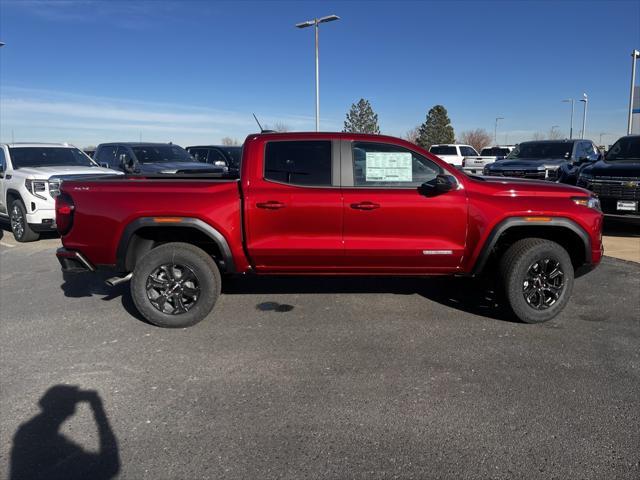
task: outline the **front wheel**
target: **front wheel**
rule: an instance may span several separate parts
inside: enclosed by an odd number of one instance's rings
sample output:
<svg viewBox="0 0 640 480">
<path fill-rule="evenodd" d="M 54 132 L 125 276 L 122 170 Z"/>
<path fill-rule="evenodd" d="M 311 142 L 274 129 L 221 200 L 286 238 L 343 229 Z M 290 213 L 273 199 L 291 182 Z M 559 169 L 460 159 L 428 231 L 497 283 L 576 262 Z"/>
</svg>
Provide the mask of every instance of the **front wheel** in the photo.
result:
<svg viewBox="0 0 640 480">
<path fill-rule="evenodd" d="M 574 269 L 569 255 L 562 246 L 552 241 L 536 238 L 531 238 L 518 241 L 509 248 L 502 258 L 500 264 L 500 270 L 506 296 L 510 307 L 517 317 L 525 323 L 541 323 L 552 319 L 562 311 L 568 302 L 573 287 L 574 277 Z"/>
<path fill-rule="evenodd" d="M 131 281 L 131 295 L 138 310 L 151 324 L 168 328 L 181 328 L 193 325 L 204 319 L 213 309 L 221 290 L 221 279 L 219 269 L 211 257 L 201 249 L 187 243 L 176 242 L 165 244 L 151 250 L 137 262 Z"/>
<path fill-rule="evenodd" d="M 25 204 L 20 200 L 18 199 L 13 201 L 10 211 L 10 221 L 11 227 L 15 240 L 22 243 L 30 242 L 38 240 L 40 236 L 40 234 L 31 229 L 27 221 Z"/>
</svg>

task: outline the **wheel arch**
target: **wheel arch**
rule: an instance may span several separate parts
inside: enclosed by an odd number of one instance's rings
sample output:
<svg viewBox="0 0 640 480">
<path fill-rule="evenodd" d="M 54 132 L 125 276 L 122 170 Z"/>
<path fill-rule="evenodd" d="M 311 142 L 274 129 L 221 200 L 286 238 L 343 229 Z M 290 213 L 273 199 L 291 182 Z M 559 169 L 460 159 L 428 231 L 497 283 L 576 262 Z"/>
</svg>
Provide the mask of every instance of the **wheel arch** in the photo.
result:
<svg viewBox="0 0 640 480">
<path fill-rule="evenodd" d="M 7 212 L 9 209 L 10 205 L 13 201 L 18 199 L 22 201 L 24 204 L 24 200 L 21 195 L 19 191 L 14 188 L 9 188 L 6 192 L 6 199 Z M 11 203 L 10 201 L 11 198 Z"/>
<path fill-rule="evenodd" d="M 477 258 L 472 271 L 472 275 L 479 275 L 486 267 L 491 256 L 498 256 L 516 241 L 525 238 L 541 238 L 554 241 L 562 245 L 569 254 L 575 269 L 590 262 L 591 254 L 591 240 L 588 234 L 579 224 L 569 218 L 555 217 L 541 221 L 533 221 L 520 217 L 506 218 L 494 227 L 484 244 L 480 253 Z"/>
<path fill-rule="evenodd" d="M 236 270 L 230 247 L 224 235 L 214 227 L 197 218 L 183 217 L 168 221 L 164 219 L 160 220 L 156 217 L 141 217 L 129 223 L 125 228 L 118 244 L 116 255 L 117 262 L 116 266 L 117 270 L 125 272 L 133 271 L 137 260 L 158 245 L 174 241 L 181 241 L 192 244 L 201 248 L 212 256 L 222 272 L 233 274 Z"/>
</svg>

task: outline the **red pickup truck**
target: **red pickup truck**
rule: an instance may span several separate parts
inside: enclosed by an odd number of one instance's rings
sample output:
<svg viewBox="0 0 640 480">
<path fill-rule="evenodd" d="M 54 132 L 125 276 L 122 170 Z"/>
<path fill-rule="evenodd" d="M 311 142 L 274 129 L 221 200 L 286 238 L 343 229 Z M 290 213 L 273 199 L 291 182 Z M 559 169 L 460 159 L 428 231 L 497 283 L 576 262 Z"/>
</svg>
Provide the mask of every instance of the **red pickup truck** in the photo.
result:
<svg viewBox="0 0 640 480">
<path fill-rule="evenodd" d="M 601 240 L 602 215 L 597 198 L 584 189 L 548 182 L 467 176 L 416 145 L 388 136 L 341 133 L 267 133 L 250 135 L 244 143 L 240 179 L 185 176 L 129 176 L 64 182 L 56 206 L 56 221 L 64 246 L 56 252 L 64 271 L 112 269 L 120 273 L 107 283 L 130 280 L 133 301 L 143 316 L 152 323 L 164 327 L 183 327 L 197 323 L 210 313 L 220 293 L 223 274 L 369 275 L 441 275 L 476 276 L 488 271 L 499 273 L 508 305 L 517 317 L 532 324 L 556 317 L 569 300 L 575 276 L 598 265 L 603 252 Z"/>
</svg>

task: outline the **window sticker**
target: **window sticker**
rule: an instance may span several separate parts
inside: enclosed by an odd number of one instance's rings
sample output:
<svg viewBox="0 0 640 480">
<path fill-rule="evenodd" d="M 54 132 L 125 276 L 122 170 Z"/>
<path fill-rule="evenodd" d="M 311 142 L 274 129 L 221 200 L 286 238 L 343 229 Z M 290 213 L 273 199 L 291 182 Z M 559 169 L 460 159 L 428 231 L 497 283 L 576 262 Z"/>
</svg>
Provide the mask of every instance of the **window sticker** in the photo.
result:
<svg viewBox="0 0 640 480">
<path fill-rule="evenodd" d="M 409 152 L 366 152 L 366 182 L 412 182 L 412 154 Z"/>
</svg>

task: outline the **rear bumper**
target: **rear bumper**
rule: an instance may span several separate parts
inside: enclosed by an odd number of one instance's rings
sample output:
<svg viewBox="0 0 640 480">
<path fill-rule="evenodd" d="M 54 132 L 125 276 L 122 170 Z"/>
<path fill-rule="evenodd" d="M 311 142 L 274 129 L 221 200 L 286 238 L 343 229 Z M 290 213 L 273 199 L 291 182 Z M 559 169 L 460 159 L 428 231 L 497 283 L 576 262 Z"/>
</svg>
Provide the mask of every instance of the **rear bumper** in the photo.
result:
<svg viewBox="0 0 640 480">
<path fill-rule="evenodd" d="M 63 247 L 56 250 L 56 256 L 64 272 L 92 272 L 96 271 L 96 267 L 78 251 L 67 249 Z"/>
</svg>

